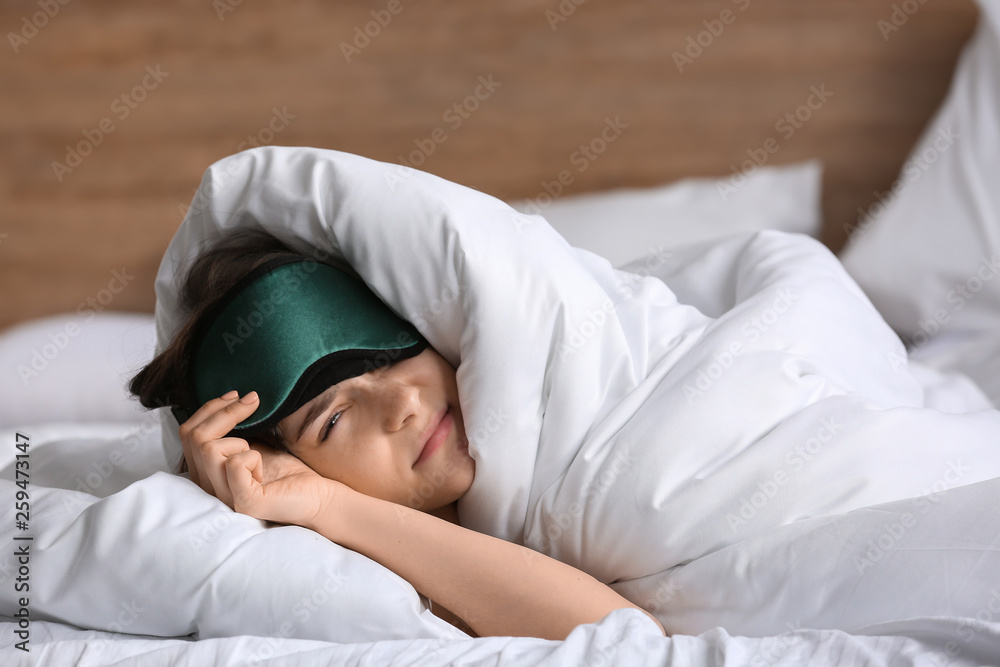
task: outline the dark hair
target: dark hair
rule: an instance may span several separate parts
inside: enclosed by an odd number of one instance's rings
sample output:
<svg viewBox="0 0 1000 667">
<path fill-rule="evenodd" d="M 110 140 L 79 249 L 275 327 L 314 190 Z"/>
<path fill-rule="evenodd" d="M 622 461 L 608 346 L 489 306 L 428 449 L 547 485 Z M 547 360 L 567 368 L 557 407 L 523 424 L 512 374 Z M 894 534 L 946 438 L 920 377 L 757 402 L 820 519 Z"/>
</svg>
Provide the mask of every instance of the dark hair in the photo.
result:
<svg viewBox="0 0 1000 667">
<path fill-rule="evenodd" d="M 149 409 L 166 406 L 196 407 L 188 385 L 189 363 L 194 351 L 194 334 L 200 321 L 235 283 L 257 266 L 275 257 L 287 255 L 304 256 L 267 232 L 256 228 L 243 228 L 227 233 L 200 254 L 184 274 L 178 272 L 175 284 L 178 290 L 180 306 L 188 317 L 177 331 L 167 347 L 132 378 L 128 386 L 129 391 L 138 398 L 141 405 Z M 288 449 L 278 425 L 270 429 L 252 436 L 254 440 L 280 451 Z M 186 471 L 186 461 L 182 458 L 178 472 Z"/>
</svg>

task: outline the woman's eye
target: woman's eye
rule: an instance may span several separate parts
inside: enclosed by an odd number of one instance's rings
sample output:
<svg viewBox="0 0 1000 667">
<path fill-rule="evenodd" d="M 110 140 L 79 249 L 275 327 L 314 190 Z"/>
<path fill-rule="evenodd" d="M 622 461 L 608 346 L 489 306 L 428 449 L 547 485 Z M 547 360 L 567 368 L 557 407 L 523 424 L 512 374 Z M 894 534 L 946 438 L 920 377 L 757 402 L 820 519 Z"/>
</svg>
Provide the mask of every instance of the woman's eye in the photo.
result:
<svg viewBox="0 0 1000 667">
<path fill-rule="evenodd" d="M 343 411 L 341 411 L 334 414 L 332 418 L 328 421 L 321 438 L 324 442 L 328 438 L 329 434 L 334 427 L 339 418 Z"/>
</svg>

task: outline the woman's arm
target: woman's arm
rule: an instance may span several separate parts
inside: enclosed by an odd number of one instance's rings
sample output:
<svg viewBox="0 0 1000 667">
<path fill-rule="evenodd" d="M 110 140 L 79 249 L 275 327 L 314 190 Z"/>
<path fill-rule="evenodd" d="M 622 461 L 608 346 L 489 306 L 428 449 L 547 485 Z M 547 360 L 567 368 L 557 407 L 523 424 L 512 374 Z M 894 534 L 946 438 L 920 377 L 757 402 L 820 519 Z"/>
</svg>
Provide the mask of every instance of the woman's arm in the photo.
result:
<svg viewBox="0 0 1000 667">
<path fill-rule="evenodd" d="M 586 573 L 527 548 L 466 529 L 436 516 L 362 494 L 339 482 L 324 478 L 288 453 L 274 451 L 225 434 L 256 408 L 257 398 L 254 392 L 238 400 L 235 390 L 204 404 L 179 430 L 193 481 L 234 509 L 260 519 L 308 527 L 339 544 L 365 555 L 400 575 L 428 597 L 455 613 L 480 636 L 530 636 L 563 640 L 576 625 L 598 621 L 615 609 L 635 606 Z"/>
<path fill-rule="evenodd" d="M 458 526 L 423 512 L 361 494 L 343 485 L 331 486 L 324 508 L 305 526 L 344 546 L 364 554 L 400 575 L 424 594 L 453 611 L 480 636 L 528 636 L 563 640 L 576 625 L 598 621 L 615 609 L 636 606 L 588 574 L 528 548 Z M 660 622 L 647 613 L 662 631 Z"/>
<path fill-rule="evenodd" d="M 439 603 L 431 601 L 431 612 L 438 617 L 461 630 L 472 637 L 480 637 L 471 627 L 455 614 Z"/>
</svg>

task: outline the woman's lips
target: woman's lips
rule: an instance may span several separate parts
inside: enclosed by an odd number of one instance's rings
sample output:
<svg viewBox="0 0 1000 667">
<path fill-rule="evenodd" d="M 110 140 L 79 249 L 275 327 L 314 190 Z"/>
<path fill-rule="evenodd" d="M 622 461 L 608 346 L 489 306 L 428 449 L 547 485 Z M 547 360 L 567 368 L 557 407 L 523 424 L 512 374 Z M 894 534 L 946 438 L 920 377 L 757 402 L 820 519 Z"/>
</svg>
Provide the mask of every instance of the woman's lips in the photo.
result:
<svg viewBox="0 0 1000 667">
<path fill-rule="evenodd" d="M 448 407 L 426 442 L 419 456 L 415 462 L 414 467 L 418 465 L 429 458 L 441 447 L 452 430 L 454 422 L 450 407 Z"/>
</svg>

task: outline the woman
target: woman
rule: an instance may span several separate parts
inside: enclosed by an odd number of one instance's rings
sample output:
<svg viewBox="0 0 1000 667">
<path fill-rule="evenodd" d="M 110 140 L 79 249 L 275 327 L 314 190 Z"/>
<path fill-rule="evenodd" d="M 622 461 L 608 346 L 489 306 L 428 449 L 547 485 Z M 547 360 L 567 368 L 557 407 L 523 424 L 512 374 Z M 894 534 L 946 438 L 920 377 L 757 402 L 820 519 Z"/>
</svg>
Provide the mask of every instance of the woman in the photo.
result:
<svg viewBox="0 0 1000 667">
<path fill-rule="evenodd" d="M 636 606 L 586 573 L 524 547 L 460 527 L 457 503 L 474 482 L 475 462 L 469 454 L 454 368 L 425 341 L 353 364 L 344 359 L 344 349 L 325 357 L 343 360 L 309 379 L 296 377 L 282 400 L 264 399 L 255 391 L 226 391 L 200 402 L 192 378 L 200 367 L 227 363 L 247 340 L 265 345 L 266 337 L 244 321 L 246 332 L 226 339 L 226 348 L 198 358 L 206 332 L 249 287 L 246 278 L 273 264 L 306 259 L 264 232 L 245 230 L 221 241 L 198 257 L 179 288 L 188 319 L 171 344 L 132 380 L 130 387 L 145 407 L 176 406 L 186 469 L 195 483 L 239 512 L 267 521 L 305 526 L 392 569 L 434 602 L 431 611 L 471 634 L 481 636 L 506 635 L 564 639 L 575 626 L 599 620 L 615 609 Z M 253 373 L 252 364 L 241 363 L 231 367 L 234 373 Z M 386 306 L 366 305 L 364 315 Z M 299 335 L 302 330 L 289 326 L 286 331 Z M 213 380 L 227 381 L 222 371 Z"/>
</svg>

